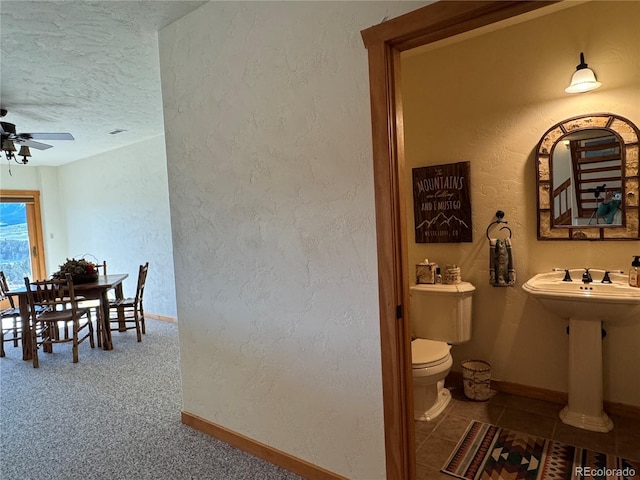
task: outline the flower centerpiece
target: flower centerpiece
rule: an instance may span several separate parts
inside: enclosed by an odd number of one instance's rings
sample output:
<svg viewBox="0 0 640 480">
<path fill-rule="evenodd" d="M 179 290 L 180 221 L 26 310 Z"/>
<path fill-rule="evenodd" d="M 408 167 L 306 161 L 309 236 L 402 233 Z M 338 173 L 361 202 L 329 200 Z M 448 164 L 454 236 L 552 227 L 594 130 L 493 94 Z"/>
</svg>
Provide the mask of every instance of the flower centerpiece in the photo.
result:
<svg viewBox="0 0 640 480">
<path fill-rule="evenodd" d="M 59 266 L 59 270 L 53 274 L 53 278 L 64 278 L 67 273 L 71 274 L 73 281 L 75 284 L 95 282 L 98 278 L 98 272 L 95 264 L 84 259 L 71 259 L 67 258 L 65 263 Z"/>
</svg>

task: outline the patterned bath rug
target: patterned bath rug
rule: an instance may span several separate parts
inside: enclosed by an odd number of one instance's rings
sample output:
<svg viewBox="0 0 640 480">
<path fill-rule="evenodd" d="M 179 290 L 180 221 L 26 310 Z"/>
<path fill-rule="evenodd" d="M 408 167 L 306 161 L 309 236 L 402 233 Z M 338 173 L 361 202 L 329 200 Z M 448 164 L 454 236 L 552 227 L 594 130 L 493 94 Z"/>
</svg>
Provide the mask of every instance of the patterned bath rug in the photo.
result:
<svg viewBox="0 0 640 480">
<path fill-rule="evenodd" d="M 461 439 L 441 471 L 449 475 L 466 480 L 640 480 L 640 462 L 621 458 L 614 455 L 601 453 L 543 438 L 476 421 L 472 421 Z"/>
</svg>

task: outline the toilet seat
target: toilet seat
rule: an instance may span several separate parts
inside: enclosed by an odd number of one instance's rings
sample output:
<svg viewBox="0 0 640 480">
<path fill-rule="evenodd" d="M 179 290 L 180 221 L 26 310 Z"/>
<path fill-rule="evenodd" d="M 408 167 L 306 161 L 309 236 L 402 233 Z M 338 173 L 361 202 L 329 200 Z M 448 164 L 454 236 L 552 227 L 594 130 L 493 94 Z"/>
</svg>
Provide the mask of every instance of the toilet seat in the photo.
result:
<svg viewBox="0 0 640 480">
<path fill-rule="evenodd" d="M 426 339 L 416 339 L 411 342 L 412 360 L 412 369 L 422 369 L 439 365 L 448 361 L 450 357 L 450 346 L 445 342 Z"/>
</svg>

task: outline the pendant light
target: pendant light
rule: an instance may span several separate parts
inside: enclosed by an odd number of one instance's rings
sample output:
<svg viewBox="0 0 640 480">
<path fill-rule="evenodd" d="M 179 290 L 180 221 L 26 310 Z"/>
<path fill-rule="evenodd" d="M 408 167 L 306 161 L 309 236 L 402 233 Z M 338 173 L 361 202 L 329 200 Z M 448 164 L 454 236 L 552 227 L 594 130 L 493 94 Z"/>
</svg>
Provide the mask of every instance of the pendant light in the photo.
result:
<svg viewBox="0 0 640 480">
<path fill-rule="evenodd" d="M 583 53 L 581 51 L 580 56 L 580 64 L 576 67 L 576 71 L 573 75 L 570 85 L 565 90 L 566 93 L 582 93 L 597 89 L 602 85 L 597 80 L 594 73 L 585 62 Z"/>
<path fill-rule="evenodd" d="M 30 150 L 28 146 L 22 145 L 18 154 L 18 156 L 22 156 L 22 163 L 27 165 L 28 161 L 28 157 L 32 157 L 31 156 Z"/>
</svg>

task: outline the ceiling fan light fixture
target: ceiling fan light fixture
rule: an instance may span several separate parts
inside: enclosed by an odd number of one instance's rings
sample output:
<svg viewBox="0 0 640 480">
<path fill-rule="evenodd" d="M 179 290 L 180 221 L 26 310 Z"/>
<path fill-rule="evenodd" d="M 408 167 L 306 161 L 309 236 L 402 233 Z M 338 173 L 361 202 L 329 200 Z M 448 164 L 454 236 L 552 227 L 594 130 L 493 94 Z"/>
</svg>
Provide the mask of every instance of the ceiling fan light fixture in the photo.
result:
<svg viewBox="0 0 640 480">
<path fill-rule="evenodd" d="M 16 150 L 13 140 L 5 137 L 2 141 L 2 150 L 5 154 L 5 156 L 8 162 L 12 161 L 10 160 L 15 160 L 16 158 L 14 153 Z"/>
<path fill-rule="evenodd" d="M 28 146 L 22 145 L 18 154 L 18 156 L 22 156 L 22 163 L 27 165 L 28 161 L 28 157 L 32 157 L 31 156 L 30 150 Z"/>
<path fill-rule="evenodd" d="M 17 151 L 13 142 L 11 139 L 5 138 L 3 141 L 2 146 L 2 150 L 6 152 L 8 154 Z"/>
<path fill-rule="evenodd" d="M 53 146 L 33 140 L 75 140 L 73 136 L 69 133 L 57 132 L 59 133 L 31 133 L 25 132 L 17 133 L 15 124 L 7 122 L 0 121 L 0 137 L 1 148 L 0 153 L 4 152 L 6 158 L 10 167 L 12 159 L 19 164 L 27 164 L 31 155 L 30 148 L 34 148 L 37 150 L 47 150 Z M 0 109 L 0 117 L 4 117 L 8 112 L 4 109 Z M 16 157 L 15 151 L 17 151 L 16 146 L 14 142 L 20 146 L 20 150 Z M 10 168 L 8 173 L 11 174 Z M 21 157 L 20 161 L 17 157 Z"/>
</svg>

